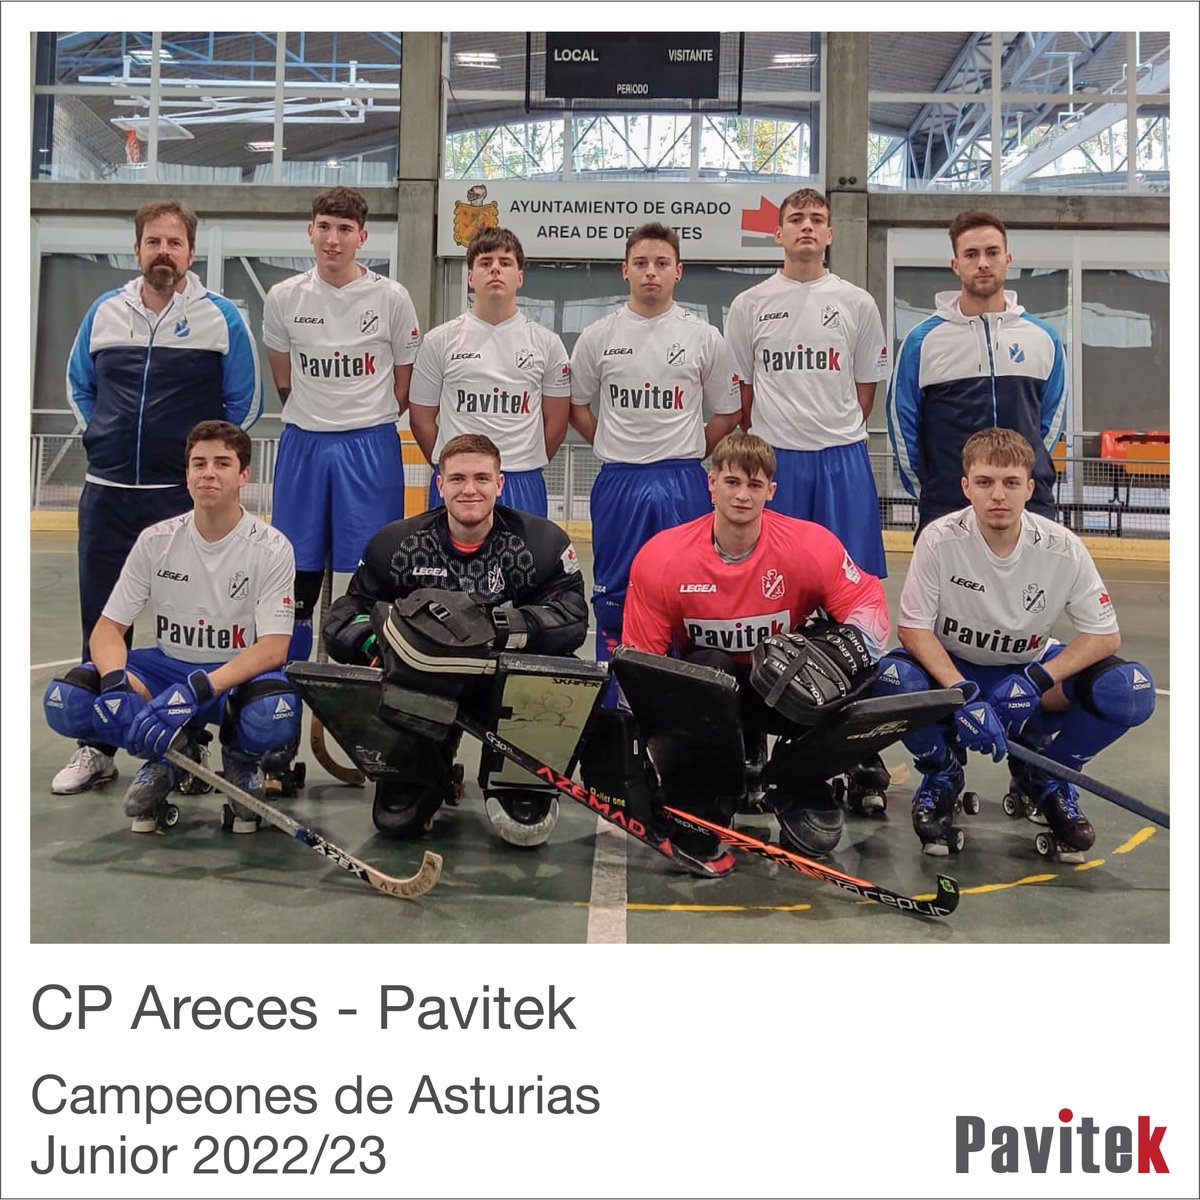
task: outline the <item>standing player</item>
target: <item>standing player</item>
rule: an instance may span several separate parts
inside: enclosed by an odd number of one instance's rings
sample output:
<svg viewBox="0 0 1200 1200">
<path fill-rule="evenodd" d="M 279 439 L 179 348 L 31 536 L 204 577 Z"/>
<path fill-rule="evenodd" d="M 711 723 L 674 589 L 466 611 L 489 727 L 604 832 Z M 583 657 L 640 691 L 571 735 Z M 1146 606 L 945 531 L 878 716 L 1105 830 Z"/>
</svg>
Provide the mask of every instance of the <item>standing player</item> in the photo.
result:
<svg viewBox="0 0 1200 1200">
<path fill-rule="evenodd" d="M 823 526 L 763 509 L 774 493 L 775 456 L 770 446 L 757 436 L 736 432 L 724 437 L 713 450 L 708 480 L 714 512 L 652 537 L 634 558 L 624 620 L 624 644 L 653 653 L 674 653 L 733 673 L 743 684 L 740 691 L 746 745 L 753 747 L 773 715 L 747 681 L 752 648 L 771 635 L 799 631 L 814 608 L 862 630 L 873 658 L 882 653 L 890 629 L 885 595 L 879 579 L 859 569 L 839 539 Z M 810 856 L 828 853 L 837 845 L 842 829 L 842 813 L 828 785 L 793 794 L 780 787 L 768 793 L 784 843 Z"/>
<path fill-rule="evenodd" d="M 252 793 L 261 790 L 261 756 L 289 742 L 299 731 L 299 702 L 282 671 L 292 633 L 294 559 L 285 536 L 242 508 L 238 495 L 249 478 L 251 442 L 244 430 L 224 421 L 204 421 L 187 435 L 185 463 L 193 510 L 150 526 L 140 534 L 90 638 L 91 659 L 50 683 L 43 703 L 50 727 L 70 737 L 94 735 L 147 758 L 127 790 L 124 803 L 135 833 L 150 833 L 159 827 L 167 796 L 182 774 L 162 757 L 182 729 L 190 740 L 208 723 L 219 724 L 225 777 Z M 156 645 L 128 651 L 125 636 L 148 605 L 155 619 Z M 226 811 L 226 823 L 237 833 L 255 833 L 259 818 L 235 802 Z"/>
<path fill-rule="evenodd" d="M 416 359 L 411 396 L 410 421 L 413 436 L 430 464 L 437 464 L 447 442 L 462 434 L 484 434 L 500 448 L 505 482 L 505 502 L 512 507 L 546 518 L 548 506 L 543 468 L 556 453 L 566 434 L 571 386 L 568 356 L 558 335 L 520 314 L 516 295 L 523 282 L 524 253 L 518 238 L 507 229 L 489 228 L 476 233 L 467 248 L 466 265 L 474 299 L 469 311 L 429 332 Z M 429 507 L 441 503 L 435 477 L 430 486 Z"/>
<path fill-rule="evenodd" d="M 1073 533 L 1025 508 L 1034 488 L 1032 446 L 1014 430 L 990 428 L 970 436 L 963 449 L 961 486 L 970 506 L 935 520 L 917 543 L 902 593 L 898 633 L 902 647 L 881 659 L 876 693 L 890 695 L 939 687 L 960 687 L 966 701 L 949 723 L 924 727 L 903 739 L 923 777 L 913 797 L 913 825 L 926 853 L 940 855 L 962 848 L 962 834 L 951 825 L 964 781 L 965 750 L 989 753 L 999 762 L 1011 739 L 1077 771 L 1130 728 L 1147 720 L 1155 707 L 1154 683 L 1145 667 L 1116 657 L 1121 640 L 1109 595 L 1085 547 Z M 1013 767 L 1012 788 L 1051 829 L 1063 861 L 1081 861 L 1096 836 L 1071 784 L 1025 766 Z M 1050 637 L 1053 626 L 1065 613 L 1078 632 L 1066 645 Z"/>
<path fill-rule="evenodd" d="M 782 201 L 775 238 L 786 256 L 780 272 L 734 298 L 726 323 L 726 335 L 741 382 L 743 427 L 761 436 L 775 449 L 780 474 L 772 509 L 824 525 L 838 536 L 857 563 L 878 577 L 886 576 L 877 494 L 867 448 L 866 420 L 873 407 L 876 383 L 888 376 L 887 352 L 879 311 L 869 293 L 828 272 L 823 256 L 833 239 L 828 200 L 820 192 L 803 188 Z"/>
<path fill-rule="evenodd" d="M 973 432 L 994 426 L 1016 429 L 1035 449 L 1031 511 L 1053 520 L 1058 516 L 1053 494 L 1055 470 L 1050 453 L 1062 433 L 1066 414 L 1065 357 L 1059 337 L 1047 323 L 1026 313 L 1004 284 L 1010 261 L 1004 223 L 991 213 L 976 209 L 958 214 L 948 229 L 954 255 L 949 265 L 962 283 L 961 291 L 936 294 L 936 313 L 916 326 L 903 341 L 887 401 L 888 430 L 904 488 L 918 499 L 918 534 L 932 520 L 961 507 L 960 472 L 962 447 Z"/>
<path fill-rule="evenodd" d="M 587 632 L 587 608 L 578 560 L 566 534 L 551 521 L 495 503 L 506 483 L 497 446 L 483 435 L 458 435 L 443 448 L 436 479 L 445 505 L 384 527 L 371 540 L 345 594 L 334 605 L 322 635 L 332 658 L 342 663 L 369 663 L 375 638 L 369 614 L 378 601 L 395 601 L 430 586 L 469 593 L 490 615 L 496 630 L 495 649 L 518 649 L 527 654 L 566 655 L 582 644 Z M 412 750 L 389 776 L 377 782 L 373 808 L 373 821 L 384 836 L 405 838 L 419 835 L 452 792 L 452 771 L 457 735 L 434 739 L 414 736 Z M 518 845 L 537 845 L 547 840 L 557 820 L 558 804 L 553 790 L 531 786 L 485 790 L 488 814 L 502 839 Z"/>
<path fill-rule="evenodd" d="M 731 359 L 719 331 L 676 305 L 672 293 L 683 272 L 676 232 L 657 221 L 639 227 L 628 237 L 621 275 L 630 285 L 629 303 L 583 330 L 572 353 L 572 423 L 594 448 L 602 465 L 591 492 L 597 661 L 609 660 L 621 640 L 623 607 L 633 556 L 653 534 L 703 515 L 712 507 L 702 460 L 740 420 L 740 397 Z"/>
<path fill-rule="evenodd" d="M 793 516 L 817 522 L 835 533 L 858 564 L 879 578 L 887 577 L 878 499 L 869 456 L 866 420 L 872 411 L 877 383 L 888 376 L 887 346 L 878 309 L 869 293 L 827 271 L 824 256 L 833 239 L 828 199 L 821 193 L 805 187 L 782 201 L 775 238 L 786 258 L 780 272 L 734 298 L 726 323 L 726 334 L 741 381 L 743 427 L 762 436 L 776 450 L 779 489 L 770 507 Z M 848 793 L 853 807 L 881 809 L 889 775 L 879 755 L 872 755 L 849 774 Z"/>
<path fill-rule="evenodd" d="M 90 306 L 74 341 L 67 368 L 67 400 L 84 430 L 83 444 L 89 460 L 79 506 L 78 549 L 83 658 L 88 655 L 88 640 L 139 532 L 156 522 L 187 510 L 190 503 L 182 466 L 186 431 L 199 420 L 222 418 L 242 427 L 252 426 L 262 412 L 262 389 L 256 347 L 235 304 L 206 288 L 189 269 L 195 259 L 196 214 L 184 203 L 168 200 L 148 203 L 135 213 L 135 252 L 141 274 L 122 288 L 105 293 Z M 117 773 L 113 760 L 117 746 L 85 734 L 65 767 L 55 776 L 50 789 L 57 794 L 73 794 L 112 782 Z"/>
<path fill-rule="evenodd" d="M 367 239 L 365 198 L 356 190 L 337 186 L 314 197 L 308 232 L 316 266 L 271 288 L 264 307 L 263 338 L 282 405 L 283 428 L 276 465 L 272 522 L 293 542 L 296 560 L 296 631 L 290 659 L 307 659 L 312 645 L 312 621 L 327 563 L 336 572 L 353 572 L 369 538 L 381 526 L 404 515 L 404 479 L 396 422 L 406 409 L 411 372 L 420 336 L 414 305 L 405 287 L 358 264 L 356 255 Z"/>
</svg>

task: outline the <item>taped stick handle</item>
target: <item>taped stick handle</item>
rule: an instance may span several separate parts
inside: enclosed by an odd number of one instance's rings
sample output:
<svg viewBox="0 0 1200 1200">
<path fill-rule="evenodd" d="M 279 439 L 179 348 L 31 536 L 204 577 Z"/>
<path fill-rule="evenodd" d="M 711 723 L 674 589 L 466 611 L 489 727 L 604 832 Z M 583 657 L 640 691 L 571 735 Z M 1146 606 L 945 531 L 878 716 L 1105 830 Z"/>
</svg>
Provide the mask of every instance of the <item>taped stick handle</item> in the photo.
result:
<svg viewBox="0 0 1200 1200">
<path fill-rule="evenodd" d="M 1170 826 L 1169 815 L 1109 785 L 1053 760 L 1010 739 L 1007 750 L 1010 756 L 1055 777 L 1069 782 L 1169 830 Z"/>
</svg>

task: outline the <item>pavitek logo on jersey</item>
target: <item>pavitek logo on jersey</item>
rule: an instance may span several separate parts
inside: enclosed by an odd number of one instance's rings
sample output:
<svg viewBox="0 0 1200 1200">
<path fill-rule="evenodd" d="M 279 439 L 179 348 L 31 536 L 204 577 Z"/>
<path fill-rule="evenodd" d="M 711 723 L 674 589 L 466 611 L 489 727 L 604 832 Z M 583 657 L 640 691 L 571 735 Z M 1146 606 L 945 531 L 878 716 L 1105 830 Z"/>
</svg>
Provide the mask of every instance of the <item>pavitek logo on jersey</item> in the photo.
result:
<svg viewBox="0 0 1200 1200">
<path fill-rule="evenodd" d="M 639 387 L 626 387 L 615 384 L 608 385 L 610 406 L 628 409 L 659 410 L 683 410 L 684 393 L 681 389 L 673 386 L 661 387 L 646 381 Z"/>
<path fill-rule="evenodd" d="M 206 650 L 239 650 L 247 647 L 247 628 L 236 623 L 226 628 L 209 625 L 201 618 L 195 625 L 175 622 L 161 614 L 156 617 L 156 638 L 160 643 Z"/>
<path fill-rule="evenodd" d="M 1043 647 L 1045 635 L 1033 633 L 1023 637 L 1014 637 L 1011 632 L 1006 632 L 996 628 L 989 630 L 962 625 L 954 618 L 947 616 L 942 619 L 940 631 L 942 636 L 977 649 L 1007 654 L 1018 654 Z"/>
<path fill-rule="evenodd" d="M 519 415 L 531 413 L 531 397 L 528 391 L 509 391 L 497 386 L 489 392 L 473 392 L 457 388 L 457 411 L 468 413 L 498 413 Z"/>
<path fill-rule="evenodd" d="M 788 632 L 790 625 L 790 613 L 785 609 L 774 613 L 732 620 L 706 620 L 684 616 L 684 626 L 689 638 L 695 645 L 736 652 L 748 652 L 768 637 Z"/>
<path fill-rule="evenodd" d="M 1059 1125 L 1030 1126 L 996 1125 L 989 1131 L 983 1117 L 959 1114 L 955 1120 L 955 1173 L 970 1173 L 972 1167 L 988 1167 L 994 1173 L 1070 1174 L 1078 1170 L 1086 1174 L 1111 1173 L 1167 1174 L 1171 1173 L 1161 1146 L 1168 1127 L 1154 1125 L 1149 1115 L 1138 1115 L 1136 1130 L 1124 1125 L 1100 1126 L 1091 1116 L 1081 1116 L 1076 1125 L 1073 1110 L 1064 1107 L 1057 1114 Z"/>
<path fill-rule="evenodd" d="M 299 355 L 301 373 L 313 378 L 353 378 L 370 376 L 376 373 L 376 355 L 369 353 L 365 353 L 355 356 L 335 350 L 331 357 L 311 356 L 301 351 Z"/>
<path fill-rule="evenodd" d="M 841 373 L 840 350 L 833 346 L 819 349 L 798 343 L 795 348 L 779 351 L 764 348 L 761 353 L 762 367 L 765 372 L 774 373 L 789 371 L 828 371 Z"/>
</svg>

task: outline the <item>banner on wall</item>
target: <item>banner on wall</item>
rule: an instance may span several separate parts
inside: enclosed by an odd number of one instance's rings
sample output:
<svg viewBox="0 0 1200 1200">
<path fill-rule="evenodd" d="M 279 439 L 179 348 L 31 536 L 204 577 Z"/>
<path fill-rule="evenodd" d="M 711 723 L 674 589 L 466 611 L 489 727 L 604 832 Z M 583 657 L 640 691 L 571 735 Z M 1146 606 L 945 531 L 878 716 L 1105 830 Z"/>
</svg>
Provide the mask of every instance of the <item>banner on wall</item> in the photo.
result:
<svg viewBox="0 0 1200 1200">
<path fill-rule="evenodd" d="M 627 182 L 555 182 L 443 180 L 439 185 L 438 256 L 462 257 L 472 236 L 482 227 L 503 226 L 518 235 L 527 258 L 559 260 L 623 259 L 626 238 L 639 225 L 656 220 L 675 229 L 680 239 L 682 261 L 778 261 L 782 254 L 773 237 L 778 223 L 778 204 L 797 184 L 762 185 L 753 183 L 689 185 Z"/>
</svg>

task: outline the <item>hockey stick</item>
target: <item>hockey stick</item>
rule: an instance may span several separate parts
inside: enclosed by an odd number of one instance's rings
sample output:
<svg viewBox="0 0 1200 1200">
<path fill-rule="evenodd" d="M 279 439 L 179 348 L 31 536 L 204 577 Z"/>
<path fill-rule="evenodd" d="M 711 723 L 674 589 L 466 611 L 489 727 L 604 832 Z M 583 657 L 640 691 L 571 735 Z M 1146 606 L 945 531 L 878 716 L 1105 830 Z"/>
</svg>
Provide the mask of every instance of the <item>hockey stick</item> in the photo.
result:
<svg viewBox="0 0 1200 1200">
<path fill-rule="evenodd" d="M 667 805 L 667 811 L 686 824 L 717 836 L 722 843 L 786 866 L 797 872 L 831 884 L 862 898 L 872 900 L 899 910 L 927 916 L 948 916 L 957 908 L 960 896 L 958 883 L 950 877 L 938 875 L 938 899 L 931 901 L 911 898 L 821 864 L 773 843 L 768 843 L 743 832 L 713 822 Z"/>
<path fill-rule="evenodd" d="M 417 872 L 408 878 L 389 876 L 357 858 L 283 812 L 232 783 L 206 766 L 174 749 L 168 749 L 165 757 L 176 766 L 205 782 L 254 812 L 266 821 L 379 891 L 400 898 L 414 898 L 429 892 L 439 881 L 443 861 L 441 855 L 425 850 Z"/>
<path fill-rule="evenodd" d="M 514 763 L 565 795 L 694 874 L 703 877 L 721 877 L 734 867 L 734 856 L 727 851 L 713 861 L 697 858 L 676 845 L 667 837 L 656 834 L 635 816 L 626 813 L 622 807 L 600 797 L 594 790 L 585 788 L 487 728 L 460 709 L 453 722 L 473 737 L 494 749 Z"/>
<path fill-rule="evenodd" d="M 1010 739 L 1008 743 L 1008 752 L 1010 756 L 1055 777 L 1070 782 L 1131 812 L 1168 829 L 1170 825 L 1169 815 L 1115 788 L 1074 769 L 1059 763 Z"/>
<path fill-rule="evenodd" d="M 310 726 L 310 746 L 316 759 L 335 779 L 344 784 L 362 788 L 365 784 L 365 775 L 355 766 L 346 767 L 335 761 L 327 748 L 324 725 L 313 711 Z M 328 563 L 325 568 L 320 597 L 320 621 L 323 622 L 328 613 L 332 600 L 332 564 Z M 316 636 L 317 648 L 317 662 L 327 662 L 328 655 L 320 635 L 320 623 L 318 623 Z"/>
</svg>

